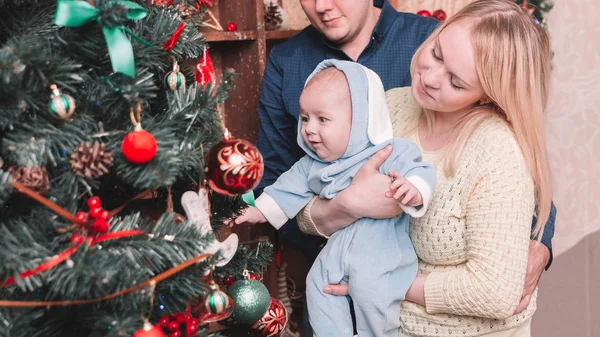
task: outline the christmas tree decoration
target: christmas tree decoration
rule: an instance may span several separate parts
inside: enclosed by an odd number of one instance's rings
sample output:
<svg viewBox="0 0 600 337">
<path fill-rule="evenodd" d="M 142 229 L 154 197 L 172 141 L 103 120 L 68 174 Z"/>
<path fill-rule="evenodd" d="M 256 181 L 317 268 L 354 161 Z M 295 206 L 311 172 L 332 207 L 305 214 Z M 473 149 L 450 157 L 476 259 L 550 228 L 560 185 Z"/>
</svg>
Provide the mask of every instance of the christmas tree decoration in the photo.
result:
<svg viewBox="0 0 600 337">
<path fill-rule="evenodd" d="M 438 9 L 432 13 L 432 17 L 440 21 L 445 21 L 447 17 L 445 11 Z"/>
<path fill-rule="evenodd" d="M 258 281 L 246 279 L 236 281 L 227 291 L 227 295 L 233 300 L 234 306 L 233 313 L 231 317 L 234 322 L 241 324 L 252 324 L 254 323 L 263 317 L 270 305 L 270 295 L 265 285 Z"/>
<path fill-rule="evenodd" d="M 162 330 L 156 327 L 150 323 L 146 321 L 144 324 L 143 328 L 140 329 L 135 332 L 132 336 L 133 337 L 165 337 L 165 335 Z"/>
<path fill-rule="evenodd" d="M 205 171 L 209 186 L 215 191 L 222 194 L 230 196 L 234 196 L 243 194 L 255 188 L 260 181 L 264 171 L 264 165 L 262 156 L 256 147 L 248 141 L 240 139 L 230 138 L 229 132 L 225 130 L 224 136 L 221 142 L 212 147 L 207 156 Z"/>
<path fill-rule="evenodd" d="M 207 48 L 204 48 L 202 56 L 199 61 L 197 65 L 195 70 L 195 74 L 196 82 L 200 84 L 205 87 L 210 83 L 215 83 L 216 79 L 214 67 L 211 59 L 208 53 Z"/>
<path fill-rule="evenodd" d="M 219 315 L 224 313 L 230 305 L 231 301 L 227 294 L 220 290 L 217 284 L 213 281 L 211 281 L 210 288 L 210 292 L 206 295 L 205 302 L 205 309 L 212 314 Z"/>
<path fill-rule="evenodd" d="M 256 332 L 253 336 L 258 337 L 276 337 L 281 336 L 286 327 L 289 317 L 285 306 L 277 299 L 271 297 L 269 307 L 264 316 L 252 325 L 252 329 Z"/>
<path fill-rule="evenodd" d="M 521 7 L 525 9 L 531 16 L 533 16 L 536 9 L 535 7 L 530 7 L 529 4 L 528 0 L 523 0 L 521 4 Z"/>
<path fill-rule="evenodd" d="M 280 28 L 283 21 L 282 16 L 279 10 L 279 6 L 275 3 L 269 1 L 269 4 L 264 4 L 264 14 L 265 30 L 276 30 Z"/>
<path fill-rule="evenodd" d="M 185 87 L 186 81 L 185 77 L 182 72 L 181 73 L 177 61 L 173 61 L 173 70 L 167 73 L 164 78 L 164 84 L 169 90 L 174 91 L 179 89 Z"/>
<path fill-rule="evenodd" d="M 430 11 L 426 10 L 421 10 L 417 12 L 417 15 L 425 17 L 432 17 L 432 15 Z"/>
<path fill-rule="evenodd" d="M 60 119 L 67 119 L 71 117 L 76 108 L 75 101 L 72 96 L 65 94 L 61 93 L 58 88 L 55 84 L 51 84 L 50 86 L 52 93 L 50 101 L 48 105 L 50 111 L 53 117 Z"/>
<path fill-rule="evenodd" d="M 238 31 L 237 30 L 237 24 L 231 21 L 231 22 L 228 23 L 226 27 L 227 31 L 232 32 Z"/>
<path fill-rule="evenodd" d="M 113 161 L 112 152 L 106 151 L 106 145 L 97 141 L 92 144 L 91 142 L 86 142 L 75 149 L 70 158 L 70 166 L 72 171 L 77 175 L 84 178 L 95 179 L 100 177 L 109 172 L 108 168 L 113 166 Z"/>
<path fill-rule="evenodd" d="M 138 123 L 133 131 L 127 134 L 125 138 L 123 139 L 121 147 L 122 153 L 126 160 L 133 164 L 140 165 L 148 163 L 155 157 L 157 150 L 157 142 L 154 136 L 150 133 L 142 129 L 141 124 Z"/>
<path fill-rule="evenodd" d="M 50 183 L 47 171 L 45 167 L 36 167 L 16 166 L 12 166 L 8 168 L 7 172 L 12 175 L 13 179 L 36 192 L 41 194 L 45 194 L 50 188 Z"/>
</svg>

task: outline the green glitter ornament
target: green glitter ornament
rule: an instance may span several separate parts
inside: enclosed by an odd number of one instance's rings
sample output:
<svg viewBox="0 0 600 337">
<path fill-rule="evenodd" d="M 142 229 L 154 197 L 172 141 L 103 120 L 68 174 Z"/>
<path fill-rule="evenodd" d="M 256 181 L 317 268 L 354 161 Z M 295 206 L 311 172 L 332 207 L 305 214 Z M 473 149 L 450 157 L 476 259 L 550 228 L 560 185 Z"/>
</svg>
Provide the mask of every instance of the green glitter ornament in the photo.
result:
<svg viewBox="0 0 600 337">
<path fill-rule="evenodd" d="M 266 287 L 261 282 L 256 280 L 245 279 L 237 281 L 228 289 L 227 293 L 234 303 L 234 310 L 231 317 L 234 322 L 242 324 L 253 324 L 264 316 L 270 305 L 270 295 Z"/>
</svg>

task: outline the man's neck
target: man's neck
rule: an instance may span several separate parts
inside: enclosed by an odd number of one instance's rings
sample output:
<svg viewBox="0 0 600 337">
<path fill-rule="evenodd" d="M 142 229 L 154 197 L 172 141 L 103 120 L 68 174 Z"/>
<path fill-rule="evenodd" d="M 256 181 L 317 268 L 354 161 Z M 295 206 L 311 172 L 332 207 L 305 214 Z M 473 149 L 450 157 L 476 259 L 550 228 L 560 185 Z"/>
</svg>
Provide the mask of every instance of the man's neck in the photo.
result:
<svg viewBox="0 0 600 337">
<path fill-rule="evenodd" d="M 353 40 L 339 46 L 339 48 L 347 54 L 352 60 L 357 61 L 359 57 L 369 43 L 374 29 L 377 23 L 382 10 L 383 9 L 372 6 L 374 7 L 370 7 L 370 12 L 368 16 L 367 21 L 365 25 L 361 31 Z"/>
</svg>

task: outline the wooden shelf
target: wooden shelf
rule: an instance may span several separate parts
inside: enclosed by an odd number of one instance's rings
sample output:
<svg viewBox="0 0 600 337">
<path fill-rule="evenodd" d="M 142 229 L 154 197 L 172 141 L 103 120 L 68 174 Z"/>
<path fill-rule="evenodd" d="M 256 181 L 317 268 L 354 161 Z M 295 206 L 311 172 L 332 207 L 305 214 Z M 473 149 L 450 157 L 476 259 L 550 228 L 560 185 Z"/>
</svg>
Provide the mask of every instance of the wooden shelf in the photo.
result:
<svg viewBox="0 0 600 337">
<path fill-rule="evenodd" d="M 256 30 L 250 30 L 248 31 L 237 31 L 233 32 L 219 31 L 211 31 L 201 32 L 205 37 L 207 42 L 212 42 L 235 41 L 245 41 L 256 40 L 258 35 Z"/>
<path fill-rule="evenodd" d="M 275 30 L 271 31 L 267 31 L 266 34 L 266 39 L 269 40 L 283 40 L 288 39 L 296 35 L 302 31 L 300 30 Z"/>
</svg>

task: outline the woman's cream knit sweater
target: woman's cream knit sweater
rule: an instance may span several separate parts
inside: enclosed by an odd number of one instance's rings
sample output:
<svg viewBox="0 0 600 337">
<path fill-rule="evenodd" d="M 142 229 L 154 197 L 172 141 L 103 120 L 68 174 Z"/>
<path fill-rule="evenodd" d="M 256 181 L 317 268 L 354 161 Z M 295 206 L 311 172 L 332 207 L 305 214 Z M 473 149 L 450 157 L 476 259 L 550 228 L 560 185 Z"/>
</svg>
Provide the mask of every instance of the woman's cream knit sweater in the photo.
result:
<svg viewBox="0 0 600 337">
<path fill-rule="evenodd" d="M 410 235 L 419 259 L 420 273 L 428 274 L 425 285 L 425 307 L 406 301 L 402 303 L 399 336 L 478 336 L 515 327 L 533 315 L 536 307 L 535 294 L 528 308 L 519 315 L 512 315 L 522 295 L 527 263 L 532 218 L 534 211 L 534 187 L 519 146 L 507 122 L 499 118 L 493 118 L 481 124 L 471 137 L 459 158 L 456 175 L 452 177 L 446 177 L 436 159 L 424 152 L 424 161 L 431 161 L 437 165 L 438 183 L 428 210 L 423 217 L 411 220 Z M 395 130 L 395 137 L 413 139 L 418 143 L 418 137 L 411 132 L 421 112 L 410 93 L 410 88 L 398 88 L 387 91 L 387 99 Z M 310 234 L 319 234 L 310 218 L 310 203 L 298 217 L 301 229 Z"/>
</svg>

